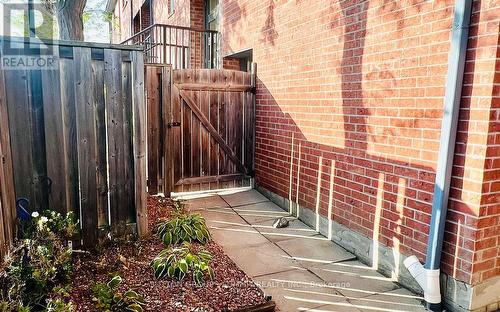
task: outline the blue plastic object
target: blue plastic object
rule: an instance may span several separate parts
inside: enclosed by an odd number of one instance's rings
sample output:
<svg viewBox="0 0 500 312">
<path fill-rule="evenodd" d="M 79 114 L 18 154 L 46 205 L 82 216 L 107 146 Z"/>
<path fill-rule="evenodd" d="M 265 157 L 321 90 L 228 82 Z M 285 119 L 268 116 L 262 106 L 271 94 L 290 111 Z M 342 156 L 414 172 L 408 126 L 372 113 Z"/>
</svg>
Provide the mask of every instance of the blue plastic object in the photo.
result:
<svg viewBox="0 0 500 312">
<path fill-rule="evenodd" d="M 26 198 L 18 198 L 16 201 L 16 206 L 17 216 L 20 220 L 27 221 L 31 220 L 31 215 L 28 210 L 28 205 L 29 207 L 30 201 Z"/>
</svg>

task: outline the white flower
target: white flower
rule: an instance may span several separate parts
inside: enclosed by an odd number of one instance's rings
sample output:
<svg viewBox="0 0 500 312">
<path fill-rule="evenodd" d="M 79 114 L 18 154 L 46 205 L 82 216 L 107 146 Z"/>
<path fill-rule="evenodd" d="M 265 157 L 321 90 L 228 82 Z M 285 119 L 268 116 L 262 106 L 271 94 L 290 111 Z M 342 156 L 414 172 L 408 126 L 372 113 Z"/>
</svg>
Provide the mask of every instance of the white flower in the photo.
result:
<svg viewBox="0 0 500 312">
<path fill-rule="evenodd" d="M 44 216 L 42 216 L 40 221 L 43 223 L 47 222 L 48 220 L 48 218 Z"/>
<path fill-rule="evenodd" d="M 39 213 L 36 211 L 35 211 L 30 215 L 34 218 L 35 218 L 39 217 Z"/>
</svg>

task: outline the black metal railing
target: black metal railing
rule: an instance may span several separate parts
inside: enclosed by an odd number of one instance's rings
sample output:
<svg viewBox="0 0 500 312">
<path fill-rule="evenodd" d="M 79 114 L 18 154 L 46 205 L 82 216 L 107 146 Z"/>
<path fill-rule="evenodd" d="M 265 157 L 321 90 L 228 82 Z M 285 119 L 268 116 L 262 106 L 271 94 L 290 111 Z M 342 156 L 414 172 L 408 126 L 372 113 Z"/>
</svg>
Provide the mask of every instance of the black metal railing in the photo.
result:
<svg viewBox="0 0 500 312">
<path fill-rule="evenodd" d="M 219 57 L 220 51 L 220 36 L 219 32 L 210 30 L 198 30 L 187 27 L 167 25 L 165 24 L 153 24 L 121 43 L 126 44 L 142 45 L 144 49 L 145 59 L 145 63 L 164 64 L 171 64 L 174 69 L 203 68 L 218 68 L 221 62 Z"/>
</svg>

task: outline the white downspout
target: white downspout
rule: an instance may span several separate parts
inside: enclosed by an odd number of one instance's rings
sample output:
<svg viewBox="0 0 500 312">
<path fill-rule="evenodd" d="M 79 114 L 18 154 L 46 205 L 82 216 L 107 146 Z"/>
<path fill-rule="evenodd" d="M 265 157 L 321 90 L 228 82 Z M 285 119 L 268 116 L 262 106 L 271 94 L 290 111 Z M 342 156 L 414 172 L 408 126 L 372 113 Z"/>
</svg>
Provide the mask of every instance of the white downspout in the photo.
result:
<svg viewBox="0 0 500 312">
<path fill-rule="evenodd" d="M 468 39 L 468 31 L 472 8 L 472 0 L 455 0 L 454 19 L 451 37 L 444 102 L 444 110 L 441 131 L 440 142 L 433 199 L 431 218 L 425 268 L 414 255 L 405 260 L 404 264 L 423 290 L 428 309 L 432 311 L 442 311 L 439 276 L 444 232 L 445 227 L 452 168 L 459 112 L 460 108 L 462 86 Z"/>
</svg>

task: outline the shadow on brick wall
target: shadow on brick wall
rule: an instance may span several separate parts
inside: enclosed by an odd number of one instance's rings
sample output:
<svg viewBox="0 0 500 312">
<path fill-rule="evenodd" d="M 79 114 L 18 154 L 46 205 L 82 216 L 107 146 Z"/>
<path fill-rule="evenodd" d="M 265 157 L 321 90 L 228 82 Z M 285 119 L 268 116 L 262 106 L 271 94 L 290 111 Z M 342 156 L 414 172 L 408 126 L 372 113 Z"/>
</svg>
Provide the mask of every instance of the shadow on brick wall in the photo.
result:
<svg viewBox="0 0 500 312">
<path fill-rule="evenodd" d="M 368 125 L 369 109 L 363 103 L 363 55 L 365 42 L 368 1 L 354 9 L 346 2 L 340 2 L 343 18 L 354 22 L 345 26 L 345 36 L 341 66 L 341 87 L 343 119 L 344 146 L 340 147 L 309 141 L 289 113 L 284 112 L 262 80 L 258 80 L 257 103 L 256 180 L 259 185 L 304 207 L 314 209 L 317 204 L 317 191 L 319 183 L 319 211 L 321 215 L 328 216 L 329 201 L 332 200 L 332 216 L 333 220 L 406 255 L 415 254 L 424 262 L 426 251 L 434 186 L 435 172 L 432 167 L 402 161 L 388 155 L 384 156 L 369 154 L 367 141 L 376 139 L 369 135 Z M 469 283 L 472 271 L 464 264 L 462 272 L 456 261 L 458 257 L 472 264 L 472 254 L 464 242 L 464 237 L 474 241 L 475 231 L 460 231 L 459 227 L 464 223 L 464 214 L 474 216 L 478 213 L 460 201 L 464 172 L 463 168 L 468 137 L 469 111 L 472 88 L 464 87 L 456 155 L 452 182 L 453 188 L 446 228 L 442 268 L 444 272 Z M 468 70 L 473 80 L 474 66 L 469 64 Z M 391 75 L 390 71 L 377 73 L 381 75 Z M 355 39 L 347 37 L 355 34 Z M 330 189 L 334 190 L 330 199 Z M 333 169 L 333 178 L 330 184 Z"/>
</svg>

